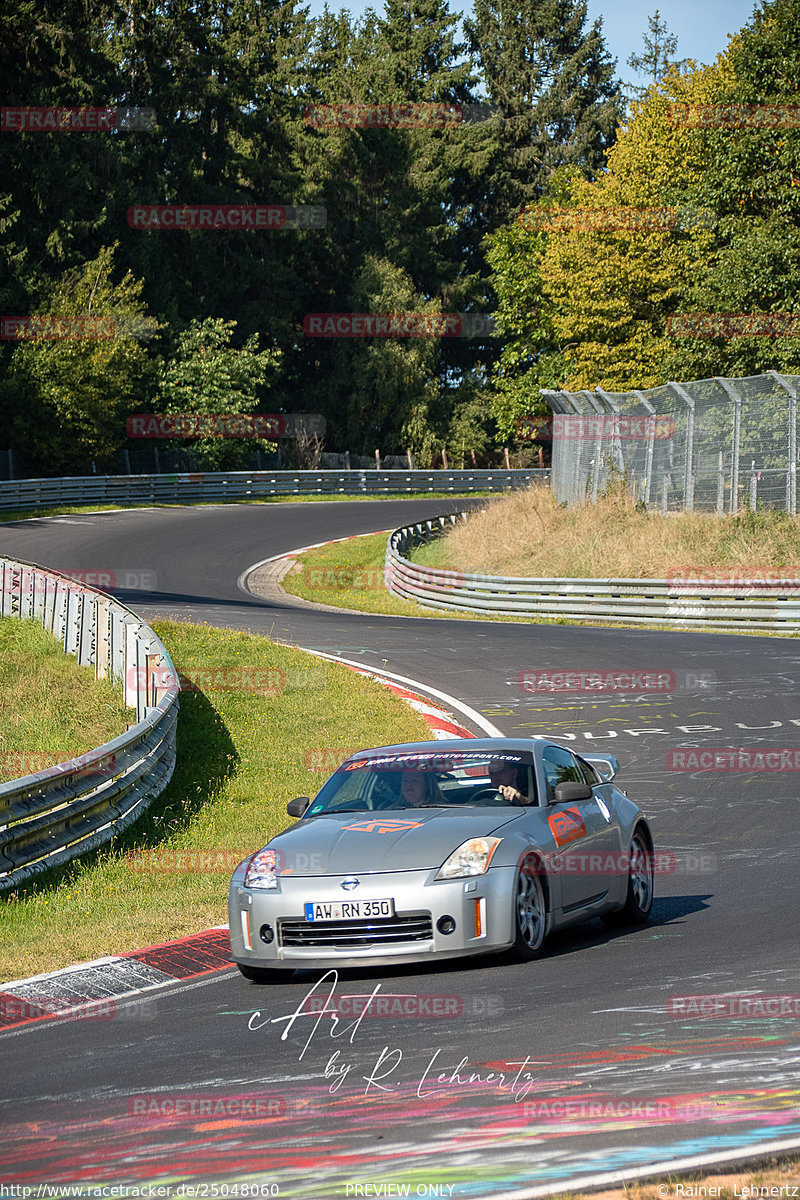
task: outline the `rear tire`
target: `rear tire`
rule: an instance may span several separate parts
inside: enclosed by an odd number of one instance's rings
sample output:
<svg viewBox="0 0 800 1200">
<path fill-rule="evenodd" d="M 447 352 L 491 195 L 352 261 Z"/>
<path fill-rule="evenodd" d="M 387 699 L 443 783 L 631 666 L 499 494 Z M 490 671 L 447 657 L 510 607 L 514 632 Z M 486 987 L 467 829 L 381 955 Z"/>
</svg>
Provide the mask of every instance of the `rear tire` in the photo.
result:
<svg viewBox="0 0 800 1200">
<path fill-rule="evenodd" d="M 603 919 L 609 925 L 643 924 L 648 921 L 652 907 L 653 895 L 653 855 L 648 836 L 640 825 L 633 832 L 629 849 L 629 869 L 627 895 L 625 905 L 621 910 L 606 915 Z"/>
<path fill-rule="evenodd" d="M 547 904 L 544 887 L 538 869 L 538 865 L 533 860 L 522 865 L 518 874 L 514 900 L 515 908 L 515 936 L 514 951 L 516 956 L 526 962 L 542 957 L 547 925 Z"/>
</svg>

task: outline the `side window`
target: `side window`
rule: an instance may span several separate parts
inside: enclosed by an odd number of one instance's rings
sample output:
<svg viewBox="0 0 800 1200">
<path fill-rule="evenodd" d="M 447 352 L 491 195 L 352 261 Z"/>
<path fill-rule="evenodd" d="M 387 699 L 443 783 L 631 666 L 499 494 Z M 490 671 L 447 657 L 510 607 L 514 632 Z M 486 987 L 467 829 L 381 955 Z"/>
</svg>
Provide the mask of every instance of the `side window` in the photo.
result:
<svg viewBox="0 0 800 1200">
<path fill-rule="evenodd" d="M 593 767 L 577 756 L 577 762 L 583 777 L 583 781 L 590 786 L 594 787 L 601 782 Z"/>
<path fill-rule="evenodd" d="M 572 753 L 562 748 L 550 746 L 543 751 L 543 764 L 548 786 L 548 800 L 552 801 L 554 797 L 554 790 L 557 785 L 564 782 L 572 782 L 583 783 L 584 779 L 578 761 Z"/>
</svg>

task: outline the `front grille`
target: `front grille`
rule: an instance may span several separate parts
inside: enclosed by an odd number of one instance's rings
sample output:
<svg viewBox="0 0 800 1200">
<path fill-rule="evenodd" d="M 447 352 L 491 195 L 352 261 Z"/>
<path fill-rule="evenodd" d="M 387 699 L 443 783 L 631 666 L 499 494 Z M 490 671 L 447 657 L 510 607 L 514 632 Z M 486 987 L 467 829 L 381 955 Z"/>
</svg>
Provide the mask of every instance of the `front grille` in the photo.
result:
<svg viewBox="0 0 800 1200">
<path fill-rule="evenodd" d="M 284 920 L 278 922 L 278 936 L 281 946 L 310 947 L 314 946 L 337 947 L 360 947 L 426 940 L 431 940 L 433 936 L 432 918 L 430 912 L 418 914 L 375 919 L 310 922 L 299 920 Z"/>
</svg>

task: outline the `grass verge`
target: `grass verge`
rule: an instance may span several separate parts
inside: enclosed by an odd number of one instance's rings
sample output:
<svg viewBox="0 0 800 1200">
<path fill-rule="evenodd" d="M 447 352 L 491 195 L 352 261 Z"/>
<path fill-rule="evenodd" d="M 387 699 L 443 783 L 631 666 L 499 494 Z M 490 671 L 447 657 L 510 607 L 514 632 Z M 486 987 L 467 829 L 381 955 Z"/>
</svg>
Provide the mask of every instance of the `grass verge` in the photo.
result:
<svg viewBox="0 0 800 1200">
<path fill-rule="evenodd" d="M 800 520 L 782 511 L 745 511 L 721 518 L 709 513 L 680 513 L 667 516 L 639 510 L 624 490 L 572 508 L 559 507 L 550 489 L 539 486 L 494 499 L 439 540 L 424 547 L 413 557 L 425 565 L 497 575 L 517 576 L 660 579 L 728 571 L 740 576 L 774 571 L 800 584 Z"/>
<path fill-rule="evenodd" d="M 431 610 L 393 596 L 384 586 L 384 565 L 387 534 L 377 533 L 350 538 L 308 551 L 298 556 L 296 565 L 284 576 L 280 586 L 288 593 L 313 602 L 386 615 L 431 616 Z"/>
<path fill-rule="evenodd" d="M 58 640 L 42 628 L 38 621 L 0 618 L 0 783 L 37 772 L 82 754 L 124 733 L 129 723 L 135 723 L 135 713 L 124 705 L 121 689 L 104 679 L 95 680 L 93 667 L 79 665 L 75 656 L 65 654 Z"/>
<path fill-rule="evenodd" d="M 180 673 L 193 680 L 197 689 L 183 691 L 178 729 L 178 765 L 170 785 L 138 823 L 109 848 L 23 884 L 11 894 L 0 894 L 0 980 L 9 980 L 187 935 L 226 922 L 227 887 L 234 865 L 290 823 L 284 804 L 296 794 L 314 794 L 332 769 L 355 748 L 429 738 L 423 719 L 384 687 L 347 669 L 257 636 L 164 620 L 154 626 L 167 646 Z"/>
</svg>

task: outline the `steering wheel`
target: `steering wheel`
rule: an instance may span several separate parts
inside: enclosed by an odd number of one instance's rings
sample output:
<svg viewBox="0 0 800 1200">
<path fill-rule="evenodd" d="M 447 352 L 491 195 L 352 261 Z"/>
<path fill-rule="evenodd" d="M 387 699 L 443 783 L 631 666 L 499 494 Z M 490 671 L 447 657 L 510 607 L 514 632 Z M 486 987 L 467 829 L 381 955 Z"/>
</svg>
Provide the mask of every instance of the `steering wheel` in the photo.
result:
<svg viewBox="0 0 800 1200">
<path fill-rule="evenodd" d="M 507 804 L 509 803 L 495 787 L 485 787 L 480 789 L 470 797 L 468 803 L 472 804 L 481 801 L 488 802 L 494 804 Z"/>
</svg>

